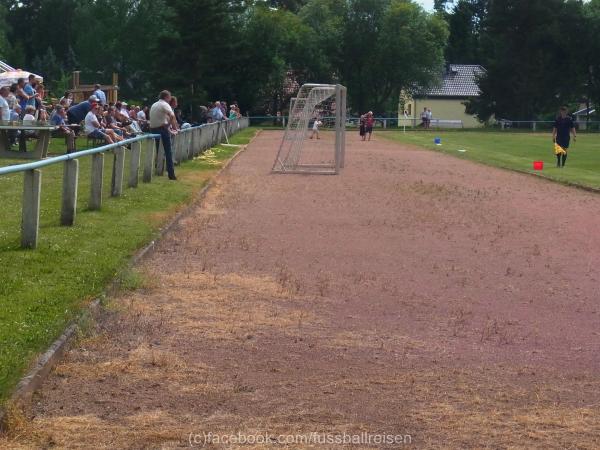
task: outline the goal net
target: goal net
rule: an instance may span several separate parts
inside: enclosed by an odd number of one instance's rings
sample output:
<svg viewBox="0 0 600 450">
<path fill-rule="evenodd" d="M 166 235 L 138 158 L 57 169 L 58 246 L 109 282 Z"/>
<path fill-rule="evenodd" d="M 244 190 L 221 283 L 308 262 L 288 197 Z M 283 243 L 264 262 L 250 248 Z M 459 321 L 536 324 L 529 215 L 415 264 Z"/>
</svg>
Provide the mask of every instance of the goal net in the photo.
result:
<svg viewBox="0 0 600 450">
<path fill-rule="evenodd" d="M 317 84 L 305 84 L 300 89 L 296 98 L 292 99 L 287 127 L 276 158 L 272 171 L 278 173 L 294 173 L 337 174 L 344 165 L 345 147 L 346 99 L 346 87 L 339 85 Z"/>
</svg>

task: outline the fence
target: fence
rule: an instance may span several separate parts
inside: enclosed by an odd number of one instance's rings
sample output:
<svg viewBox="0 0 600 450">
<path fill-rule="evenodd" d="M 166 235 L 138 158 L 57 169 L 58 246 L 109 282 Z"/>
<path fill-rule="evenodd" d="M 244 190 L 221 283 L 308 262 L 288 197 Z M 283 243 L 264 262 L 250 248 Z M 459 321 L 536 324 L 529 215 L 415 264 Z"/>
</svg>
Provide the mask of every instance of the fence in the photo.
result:
<svg viewBox="0 0 600 450">
<path fill-rule="evenodd" d="M 14 173 L 23 172 L 24 180 L 22 207 L 21 246 L 25 248 L 36 248 L 38 243 L 40 212 L 41 185 L 42 175 L 41 168 L 63 162 L 64 166 L 60 220 L 61 225 L 71 226 L 75 223 L 78 191 L 79 163 L 78 159 L 88 156 L 92 156 L 91 173 L 91 187 L 88 205 L 90 210 L 99 210 L 102 206 L 102 191 L 104 168 L 104 154 L 110 151 L 114 154 L 112 167 L 111 196 L 118 197 L 122 195 L 125 175 L 125 151 L 131 151 L 131 161 L 127 178 L 128 187 L 137 188 L 141 169 L 143 183 L 150 183 L 154 175 L 164 175 L 164 150 L 161 142 L 156 153 L 156 140 L 159 135 L 147 134 L 112 144 L 46 159 L 30 163 L 0 167 L 0 176 Z M 192 158 L 221 142 L 238 131 L 249 126 L 249 120 L 244 118 L 208 124 L 183 130 L 173 137 L 172 145 L 174 162 L 179 163 Z"/>
<path fill-rule="evenodd" d="M 422 119 L 412 118 L 382 117 L 375 117 L 375 127 L 383 129 L 403 128 L 418 128 L 422 126 Z M 252 126 L 286 128 L 288 120 L 288 116 L 251 116 L 249 119 Z M 435 119 L 431 119 L 430 128 L 464 128 L 463 120 L 457 120 Z M 348 117 L 346 121 L 346 127 L 351 128 L 353 127 L 358 128 L 360 120 L 360 117 Z M 335 117 L 321 117 L 322 120 L 330 119 L 333 124 Z"/>
</svg>

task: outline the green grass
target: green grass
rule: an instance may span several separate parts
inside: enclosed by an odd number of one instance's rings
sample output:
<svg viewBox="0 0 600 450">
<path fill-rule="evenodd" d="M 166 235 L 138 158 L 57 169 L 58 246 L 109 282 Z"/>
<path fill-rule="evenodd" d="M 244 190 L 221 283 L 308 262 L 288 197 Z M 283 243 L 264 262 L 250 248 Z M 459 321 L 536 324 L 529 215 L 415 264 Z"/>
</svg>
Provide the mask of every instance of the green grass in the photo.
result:
<svg viewBox="0 0 600 450">
<path fill-rule="evenodd" d="M 443 132 L 413 132 L 389 131 L 378 134 L 394 141 L 411 144 L 452 155 L 461 158 L 480 162 L 488 165 L 533 173 L 533 161 L 544 161 L 544 171 L 537 173 L 550 179 L 565 183 L 571 183 L 594 188 L 600 188 L 600 134 L 579 134 L 576 143 L 572 142 L 566 167 L 562 169 L 556 168 L 556 161 L 553 151 L 553 145 L 550 133 L 537 133 L 533 134 L 502 132 L 449 131 Z M 442 145 L 437 147 L 434 143 L 434 137 L 441 137 Z M 457 150 L 467 150 L 464 153 Z"/>
<path fill-rule="evenodd" d="M 15 385 L 35 356 L 46 349 L 62 332 L 69 321 L 76 317 L 82 306 L 101 293 L 108 283 L 118 275 L 134 252 L 152 239 L 160 226 L 179 208 L 191 200 L 222 164 L 237 151 L 237 147 L 216 147 L 210 159 L 195 159 L 175 168 L 179 182 L 172 182 L 163 177 L 155 177 L 150 184 L 141 183 L 137 189 L 126 189 L 122 198 L 110 198 L 110 182 L 112 166 L 112 154 L 105 155 L 104 204 L 101 212 L 86 211 L 90 185 L 90 157 L 80 159 L 79 190 L 76 222 L 73 227 L 59 227 L 60 201 L 63 168 L 60 164 L 42 168 L 42 189 L 39 244 L 37 250 L 23 250 L 19 249 L 22 187 L 22 174 L 0 176 L 0 197 L 2 201 L 0 217 L 0 404 L 6 400 Z M 257 129 L 246 129 L 229 139 L 234 144 L 247 143 Z M 52 150 L 64 153 L 64 141 L 52 141 Z M 0 159 L 0 165 L 14 164 L 18 161 Z M 136 284 L 134 280 L 125 284 Z"/>
</svg>

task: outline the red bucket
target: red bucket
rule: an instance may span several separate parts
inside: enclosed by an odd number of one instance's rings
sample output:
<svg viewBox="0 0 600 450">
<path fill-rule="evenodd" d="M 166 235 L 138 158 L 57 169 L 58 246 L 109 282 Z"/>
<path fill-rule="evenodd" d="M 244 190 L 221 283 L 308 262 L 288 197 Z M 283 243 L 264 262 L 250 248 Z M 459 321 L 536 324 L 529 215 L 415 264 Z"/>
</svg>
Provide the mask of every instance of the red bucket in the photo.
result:
<svg viewBox="0 0 600 450">
<path fill-rule="evenodd" d="M 537 171 L 542 171 L 544 166 L 544 162 L 542 161 L 534 161 L 533 164 L 533 169 Z"/>
</svg>

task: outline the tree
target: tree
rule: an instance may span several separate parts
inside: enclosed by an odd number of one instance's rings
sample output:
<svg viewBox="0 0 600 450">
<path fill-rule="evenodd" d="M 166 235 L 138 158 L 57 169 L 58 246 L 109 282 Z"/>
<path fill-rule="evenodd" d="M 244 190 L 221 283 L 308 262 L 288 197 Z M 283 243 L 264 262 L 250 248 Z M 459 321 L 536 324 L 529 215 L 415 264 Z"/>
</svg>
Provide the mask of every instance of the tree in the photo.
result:
<svg viewBox="0 0 600 450">
<path fill-rule="evenodd" d="M 445 55 L 447 63 L 466 64 L 484 64 L 485 56 L 481 50 L 481 45 L 480 38 L 489 0 L 459 0 L 453 7 L 451 11 L 444 14 L 449 27 L 449 37 Z"/>
<path fill-rule="evenodd" d="M 300 13 L 303 18 L 315 31 L 319 37 L 319 41 L 330 64 L 330 73 L 347 85 L 350 105 L 361 112 L 370 109 L 383 113 L 396 108 L 400 92 L 412 89 L 416 86 L 426 87 L 434 83 L 443 66 L 443 51 L 447 36 L 446 24 L 439 16 L 429 14 L 413 2 L 404 0 L 311 0 Z"/>
<path fill-rule="evenodd" d="M 600 32 L 600 0 L 592 0 L 584 6 L 584 20 L 582 34 L 581 33 L 582 40 L 581 44 L 578 48 L 580 55 L 582 68 L 585 72 L 585 96 L 588 103 L 596 106 L 600 105 L 600 44 L 597 38 Z"/>
<path fill-rule="evenodd" d="M 576 51 L 581 30 L 581 3 L 577 1 L 553 0 L 492 0 L 490 4 L 481 39 L 483 48 L 487 56 L 486 63 L 487 73 L 480 81 L 481 96 L 469 103 L 468 111 L 476 113 L 481 120 L 487 120 L 494 114 L 498 117 L 516 120 L 531 120 L 555 111 L 560 104 L 564 104 L 578 98 L 581 93 L 583 84 L 580 62 Z"/>
<path fill-rule="evenodd" d="M 7 32 L 8 28 L 6 17 L 6 11 L 4 6 L 0 3 L 0 59 L 4 59 L 8 56 L 10 49 Z"/>
</svg>

